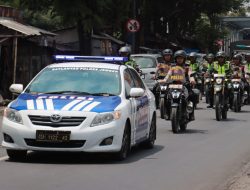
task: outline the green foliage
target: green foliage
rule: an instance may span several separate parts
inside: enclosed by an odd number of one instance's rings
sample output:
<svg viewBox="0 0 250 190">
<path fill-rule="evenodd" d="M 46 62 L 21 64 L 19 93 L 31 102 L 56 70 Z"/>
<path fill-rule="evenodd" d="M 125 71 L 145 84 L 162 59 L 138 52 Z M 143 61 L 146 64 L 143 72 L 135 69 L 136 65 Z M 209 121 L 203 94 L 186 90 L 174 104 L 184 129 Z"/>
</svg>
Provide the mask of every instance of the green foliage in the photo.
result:
<svg viewBox="0 0 250 190">
<path fill-rule="evenodd" d="M 24 18 L 31 24 L 51 30 L 66 26 L 75 26 L 82 27 L 83 33 L 89 33 L 93 30 L 98 30 L 105 31 L 117 37 L 121 38 L 125 33 L 125 24 L 128 18 L 131 18 L 133 14 L 132 3 L 134 1 L 137 3 L 137 7 L 140 11 L 137 15 L 141 22 L 145 36 L 158 36 L 172 40 L 177 40 L 185 38 L 191 40 L 195 40 L 201 48 L 207 47 L 211 49 L 215 40 L 221 38 L 226 34 L 224 30 L 219 27 L 219 16 L 227 14 L 233 16 L 237 15 L 244 16 L 247 10 L 242 5 L 250 0 L 162 0 L 153 1 L 151 0 L 65 0 L 0 0 L 1 4 L 8 5 L 22 9 L 24 13 Z M 169 33 L 167 33 L 166 27 L 167 23 L 169 27 Z"/>
</svg>

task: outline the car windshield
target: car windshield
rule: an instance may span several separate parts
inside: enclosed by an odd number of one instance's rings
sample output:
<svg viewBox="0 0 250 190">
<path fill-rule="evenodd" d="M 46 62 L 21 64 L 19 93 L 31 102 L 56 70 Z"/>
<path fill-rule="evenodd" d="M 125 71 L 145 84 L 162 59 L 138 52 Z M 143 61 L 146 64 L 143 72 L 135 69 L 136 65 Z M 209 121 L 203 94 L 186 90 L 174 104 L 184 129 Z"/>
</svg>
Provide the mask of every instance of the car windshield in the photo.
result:
<svg viewBox="0 0 250 190">
<path fill-rule="evenodd" d="M 155 68 L 156 66 L 156 62 L 153 58 L 149 57 L 135 56 L 131 58 L 141 67 L 139 68 Z"/>
<path fill-rule="evenodd" d="M 113 95 L 119 95 L 121 87 L 120 77 L 118 70 L 106 69 L 101 68 L 77 67 L 56 67 L 54 68 L 47 68 L 40 73 L 31 83 L 26 90 L 27 93 L 35 93 L 68 94 L 81 94 L 100 95 L 104 94 Z"/>
</svg>

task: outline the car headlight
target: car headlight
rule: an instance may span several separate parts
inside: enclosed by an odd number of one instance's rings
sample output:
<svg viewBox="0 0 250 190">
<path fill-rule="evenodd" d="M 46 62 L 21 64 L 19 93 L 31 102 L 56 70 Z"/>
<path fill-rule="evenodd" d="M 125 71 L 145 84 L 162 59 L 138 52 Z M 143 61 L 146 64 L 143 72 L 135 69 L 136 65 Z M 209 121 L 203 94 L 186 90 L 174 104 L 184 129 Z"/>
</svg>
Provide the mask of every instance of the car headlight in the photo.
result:
<svg viewBox="0 0 250 190">
<path fill-rule="evenodd" d="M 114 111 L 116 112 L 101 113 L 96 115 L 92 122 L 90 126 L 92 127 L 105 124 L 109 123 L 120 118 L 121 116 L 121 112 L 119 111 Z"/>
<path fill-rule="evenodd" d="M 222 79 L 221 78 L 217 78 L 216 81 L 217 84 L 221 84 L 222 83 Z"/>
<path fill-rule="evenodd" d="M 19 112 L 16 110 L 9 108 L 5 108 L 4 113 L 4 118 L 5 116 L 8 120 L 21 124 L 23 123 L 22 118 Z"/>
</svg>

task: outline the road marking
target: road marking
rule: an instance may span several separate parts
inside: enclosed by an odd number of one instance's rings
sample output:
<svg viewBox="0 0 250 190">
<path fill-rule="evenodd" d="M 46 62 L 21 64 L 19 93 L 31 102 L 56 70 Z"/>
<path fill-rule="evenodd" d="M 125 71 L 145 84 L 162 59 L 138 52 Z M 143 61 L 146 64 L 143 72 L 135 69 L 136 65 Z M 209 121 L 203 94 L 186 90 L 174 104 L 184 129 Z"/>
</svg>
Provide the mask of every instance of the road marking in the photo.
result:
<svg viewBox="0 0 250 190">
<path fill-rule="evenodd" d="M 9 158 L 8 156 L 3 156 L 5 157 L 0 157 L 0 161 L 3 161 Z"/>
</svg>

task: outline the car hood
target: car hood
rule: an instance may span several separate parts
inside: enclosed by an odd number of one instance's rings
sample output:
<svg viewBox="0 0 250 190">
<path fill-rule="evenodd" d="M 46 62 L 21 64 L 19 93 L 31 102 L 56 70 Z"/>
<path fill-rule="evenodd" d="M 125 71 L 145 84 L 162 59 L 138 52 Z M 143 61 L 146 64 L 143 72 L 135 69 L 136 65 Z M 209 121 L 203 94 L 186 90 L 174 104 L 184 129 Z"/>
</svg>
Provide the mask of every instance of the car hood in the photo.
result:
<svg viewBox="0 0 250 190">
<path fill-rule="evenodd" d="M 121 103 L 121 98 L 118 96 L 79 96 L 52 95 L 43 95 L 45 94 L 36 95 L 24 93 L 19 95 L 17 99 L 11 103 L 10 108 L 17 110 L 47 110 L 70 111 L 77 111 L 98 112 L 98 113 L 105 112 L 109 112 L 114 111 L 117 106 Z"/>
</svg>

